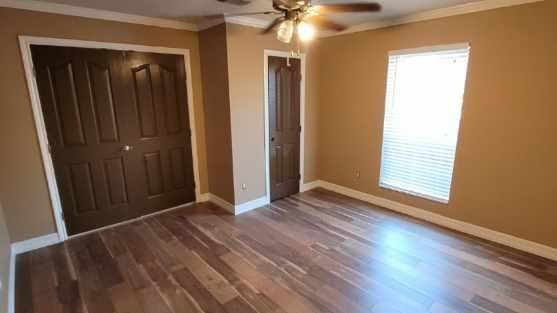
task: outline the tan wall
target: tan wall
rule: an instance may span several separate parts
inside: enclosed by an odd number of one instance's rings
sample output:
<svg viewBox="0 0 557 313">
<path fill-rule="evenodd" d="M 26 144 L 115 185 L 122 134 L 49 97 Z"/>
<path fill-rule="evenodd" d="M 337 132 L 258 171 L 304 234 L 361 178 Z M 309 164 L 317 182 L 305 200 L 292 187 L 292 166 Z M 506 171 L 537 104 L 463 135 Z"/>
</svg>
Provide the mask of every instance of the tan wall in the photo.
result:
<svg viewBox="0 0 557 313">
<path fill-rule="evenodd" d="M 320 43 L 317 40 L 311 43 L 306 55 L 306 77 L 305 82 L 306 86 L 305 103 L 304 148 L 304 173 L 302 183 L 307 183 L 315 180 L 319 178 L 319 173 L 320 143 L 321 139 L 320 132 L 320 102 L 321 96 L 319 87 L 321 79 Z"/>
<path fill-rule="evenodd" d="M 207 163 L 209 186 L 209 192 L 229 202 L 234 204 L 234 192 L 231 135 L 230 108 L 228 80 L 228 70 L 226 24 L 223 24 L 210 28 L 199 33 L 199 44 L 201 59 L 201 68 L 203 87 L 204 111 L 206 130 Z"/>
<path fill-rule="evenodd" d="M 265 36 L 259 35 L 260 29 L 233 24 L 227 24 L 228 52 L 228 71 L 230 91 L 230 100 L 232 135 L 232 145 L 234 169 L 235 203 L 239 204 L 262 197 L 266 194 L 265 188 L 265 164 L 264 135 L 264 83 L 263 71 L 264 61 L 263 54 L 265 49 L 284 51 L 289 51 L 296 47 L 281 43 L 271 34 Z M 247 186 L 247 190 L 242 190 L 241 186 L 244 182 Z"/>
<path fill-rule="evenodd" d="M 545 1 L 532 4 L 505 8 L 322 39 L 320 43 L 320 99 L 319 178 L 368 193 L 418 207 L 446 216 L 551 246 L 557 248 L 557 121 L 557 42 L 555 32 L 557 28 L 557 1 Z M 378 188 L 388 51 L 392 50 L 469 41 L 471 51 L 450 203 L 445 205 Z M 354 173 L 361 170 L 361 178 L 357 181 Z"/>
<path fill-rule="evenodd" d="M 2 289 L 0 289 L 0 313 L 6 313 L 8 305 L 8 294 L 9 278 L 10 258 L 11 254 L 10 245 L 10 239 L 2 206 L 0 202 L 0 279 L 2 283 Z"/>
<path fill-rule="evenodd" d="M 18 35 L 28 35 L 160 46 L 191 49 L 194 98 L 200 174 L 200 192 L 207 192 L 207 180 L 203 110 L 197 34 L 193 32 L 130 24 L 28 11 L 4 8 L 0 8 L 0 55 L 0 93 L 1 97 L 0 110 L 0 145 L 2 149 L 0 156 L 0 197 L 3 203 L 11 237 L 14 242 L 55 232 L 55 226 L 39 149 L 18 43 Z"/>
</svg>

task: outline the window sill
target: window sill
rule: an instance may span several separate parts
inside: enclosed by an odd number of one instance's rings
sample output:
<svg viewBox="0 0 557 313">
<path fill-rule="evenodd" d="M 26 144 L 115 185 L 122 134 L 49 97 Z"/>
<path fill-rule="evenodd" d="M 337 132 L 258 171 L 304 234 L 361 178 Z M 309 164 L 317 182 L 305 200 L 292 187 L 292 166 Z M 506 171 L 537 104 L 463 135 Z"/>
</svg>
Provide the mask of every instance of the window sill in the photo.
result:
<svg viewBox="0 0 557 313">
<path fill-rule="evenodd" d="M 394 186 L 387 184 L 383 183 L 379 183 L 379 187 L 382 188 L 391 190 L 409 195 L 432 201 L 441 203 L 445 204 L 449 204 L 449 199 L 445 199 L 432 196 L 412 191 Z"/>
</svg>

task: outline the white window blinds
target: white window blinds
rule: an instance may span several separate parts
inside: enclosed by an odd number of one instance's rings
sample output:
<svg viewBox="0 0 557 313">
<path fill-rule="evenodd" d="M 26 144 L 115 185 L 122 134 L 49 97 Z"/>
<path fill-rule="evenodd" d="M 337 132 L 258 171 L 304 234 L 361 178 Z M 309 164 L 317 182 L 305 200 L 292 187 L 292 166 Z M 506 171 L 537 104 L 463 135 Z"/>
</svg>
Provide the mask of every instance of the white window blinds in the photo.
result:
<svg viewBox="0 0 557 313">
<path fill-rule="evenodd" d="M 455 154 L 468 62 L 469 48 L 467 44 L 393 52 L 389 54 L 388 71 L 380 179 L 380 186 L 445 203 L 449 200 Z"/>
</svg>

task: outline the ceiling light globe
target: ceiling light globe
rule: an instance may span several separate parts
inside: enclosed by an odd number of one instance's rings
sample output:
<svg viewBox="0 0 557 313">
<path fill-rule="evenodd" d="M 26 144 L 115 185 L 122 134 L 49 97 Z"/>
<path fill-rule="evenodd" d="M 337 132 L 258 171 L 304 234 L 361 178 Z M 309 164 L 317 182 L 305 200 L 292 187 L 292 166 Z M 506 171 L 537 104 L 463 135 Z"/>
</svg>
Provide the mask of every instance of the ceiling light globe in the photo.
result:
<svg viewBox="0 0 557 313">
<path fill-rule="evenodd" d="M 306 22 L 301 21 L 297 26 L 297 31 L 298 37 L 302 42 L 306 42 L 314 38 L 315 34 L 315 30 L 314 26 Z"/>
<path fill-rule="evenodd" d="M 291 20 L 287 20 L 283 22 L 282 22 L 279 27 L 277 31 L 277 39 L 283 42 L 288 43 L 290 42 L 293 35 L 294 29 L 294 22 Z"/>
</svg>

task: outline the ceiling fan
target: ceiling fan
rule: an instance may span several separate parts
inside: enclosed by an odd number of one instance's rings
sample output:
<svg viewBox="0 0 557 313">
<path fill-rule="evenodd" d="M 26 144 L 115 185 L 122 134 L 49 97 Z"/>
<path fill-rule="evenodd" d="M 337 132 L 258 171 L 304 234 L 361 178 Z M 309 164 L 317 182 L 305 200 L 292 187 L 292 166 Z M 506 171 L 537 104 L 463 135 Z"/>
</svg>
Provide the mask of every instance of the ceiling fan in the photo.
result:
<svg viewBox="0 0 557 313">
<path fill-rule="evenodd" d="M 277 28 L 277 39 L 286 43 L 290 43 L 295 33 L 300 41 L 304 42 L 310 40 L 315 34 L 316 28 L 331 31 L 343 31 L 348 27 L 335 22 L 324 16 L 333 13 L 360 12 L 377 12 L 381 10 L 381 5 L 374 2 L 361 2 L 313 5 L 310 0 L 273 0 L 273 10 L 260 12 L 255 12 L 235 14 L 224 14 L 225 17 L 235 16 L 258 15 L 280 15 L 262 30 L 262 34 L 267 34 Z M 246 3 L 250 0 L 217 0 L 221 2 L 228 2 L 237 4 L 239 2 Z"/>
</svg>

